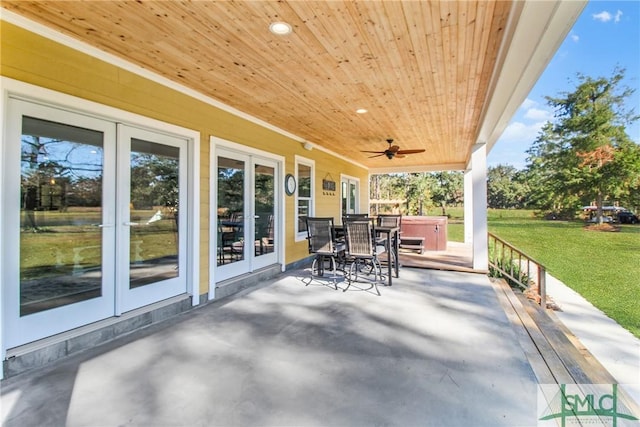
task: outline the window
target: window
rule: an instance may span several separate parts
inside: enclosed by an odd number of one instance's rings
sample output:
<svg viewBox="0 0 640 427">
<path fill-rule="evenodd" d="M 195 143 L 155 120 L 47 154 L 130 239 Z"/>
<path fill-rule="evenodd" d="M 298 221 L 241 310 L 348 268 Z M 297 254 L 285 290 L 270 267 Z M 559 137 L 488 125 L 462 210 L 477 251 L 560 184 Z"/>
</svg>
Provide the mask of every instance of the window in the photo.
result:
<svg viewBox="0 0 640 427">
<path fill-rule="evenodd" d="M 313 200 L 314 194 L 314 163 L 312 160 L 296 157 L 296 179 L 297 183 L 296 202 L 296 216 L 295 220 L 296 226 L 296 240 L 301 240 L 306 238 L 307 233 L 306 222 L 306 218 L 314 214 Z"/>
</svg>

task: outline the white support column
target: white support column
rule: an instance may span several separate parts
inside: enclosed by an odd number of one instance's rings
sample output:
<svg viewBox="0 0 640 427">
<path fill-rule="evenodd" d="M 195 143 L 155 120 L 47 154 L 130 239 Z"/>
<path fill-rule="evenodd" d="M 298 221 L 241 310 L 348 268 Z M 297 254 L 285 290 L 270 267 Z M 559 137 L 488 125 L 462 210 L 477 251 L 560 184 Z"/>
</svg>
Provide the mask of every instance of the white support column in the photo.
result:
<svg viewBox="0 0 640 427">
<path fill-rule="evenodd" d="M 464 243 L 470 245 L 472 244 L 473 240 L 473 201 L 472 197 L 473 193 L 472 178 L 472 173 L 471 169 L 464 170 L 464 188 L 463 192 L 464 200 Z"/>
<path fill-rule="evenodd" d="M 488 231 L 487 220 L 487 185 L 486 181 L 487 177 L 486 158 L 486 144 L 483 143 L 474 145 L 471 157 L 472 205 L 472 218 L 473 236 L 472 240 L 473 252 L 473 268 L 476 270 L 488 270 L 488 239 L 487 235 Z"/>
</svg>

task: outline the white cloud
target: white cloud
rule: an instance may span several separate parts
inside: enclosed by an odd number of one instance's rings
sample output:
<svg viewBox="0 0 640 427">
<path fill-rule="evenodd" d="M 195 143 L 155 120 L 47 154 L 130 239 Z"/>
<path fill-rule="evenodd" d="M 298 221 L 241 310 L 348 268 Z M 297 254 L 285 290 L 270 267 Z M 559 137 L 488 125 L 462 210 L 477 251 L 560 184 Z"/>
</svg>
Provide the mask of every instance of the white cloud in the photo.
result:
<svg viewBox="0 0 640 427">
<path fill-rule="evenodd" d="M 623 14 L 621 10 L 618 10 L 616 13 L 614 20 L 615 23 L 620 22 L 621 18 Z"/>
<path fill-rule="evenodd" d="M 606 11 L 602 11 L 601 13 L 595 14 L 592 15 L 593 19 L 603 22 L 607 22 L 611 20 L 612 18 L 611 14 L 610 13 Z"/>
<path fill-rule="evenodd" d="M 609 11 L 603 11 L 599 13 L 595 14 L 592 15 L 593 19 L 596 20 L 603 22 L 608 22 L 612 20 L 613 19 L 615 23 L 621 22 L 620 21 L 623 14 L 622 10 L 617 10 L 614 16 Z"/>
<path fill-rule="evenodd" d="M 536 138 L 540 130 L 547 121 L 541 121 L 529 124 L 516 121 L 509 124 L 501 136 L 499 140 L 508 143 L 522 143 L 526 147 L 530 146 Z"/>
<path fill-rule="evenodd" d="M 573 41 L 577 43 L 579 40 L 579 36 L 575 35 L 576 34 L 571 34 L 571 36 L 570 36 L 572 40 Z"/>
<path fill-rule="evenodd" d="M 524 117 L 531 120 L 535 120 L 537 122 L 544 122 L 549 121 L 553 119 L 553 115 L 550 111 L 542 109 L 536 108 L 530 108 L 525 112 Z"/>
<path fill-rule="evenodd" d="M 537 105 L 537 102 L 528 98 L 524 100 L 520 108 L 523 109 L 527 110 Z"/>
</svg>

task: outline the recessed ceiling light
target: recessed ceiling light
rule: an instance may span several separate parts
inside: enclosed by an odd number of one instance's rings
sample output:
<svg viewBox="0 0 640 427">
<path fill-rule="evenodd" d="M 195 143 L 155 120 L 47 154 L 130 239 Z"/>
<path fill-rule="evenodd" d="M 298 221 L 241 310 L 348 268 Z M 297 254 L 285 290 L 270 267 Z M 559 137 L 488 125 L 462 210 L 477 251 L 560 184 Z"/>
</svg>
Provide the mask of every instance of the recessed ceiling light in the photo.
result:
<svg viewBox="0 0 640 427">
<path fill-rule="evenodd" d="M 356 113 L 360 114 L 364 114 L 368 112 L 368 110 L 363 108 L 361 108 L 356 110 Z"/>
<path fill-rule="evenodd" d="M 271 24 L 270 24 L 269 28 L 272 33 L 279 35 L 286 35 L 291 33 L 292 31 L 292 27 L 288 23 L 282 22 L 275 22 Z"/>
</svg>

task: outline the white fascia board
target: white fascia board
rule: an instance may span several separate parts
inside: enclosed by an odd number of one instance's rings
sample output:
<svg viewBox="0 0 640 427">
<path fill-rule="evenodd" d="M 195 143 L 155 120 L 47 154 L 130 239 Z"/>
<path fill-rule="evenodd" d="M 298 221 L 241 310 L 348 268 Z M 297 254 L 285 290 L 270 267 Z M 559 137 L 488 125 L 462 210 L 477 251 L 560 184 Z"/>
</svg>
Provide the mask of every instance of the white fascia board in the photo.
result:
<svg viewBox="0 0 640 427">
<path fill-rule="evenodd" d="M 587 0 L 564 1 L 560 0 L 550 1 L 540 1 L 531 0 L 521 3 L 516 3 L 505 32 L 512 32 L 512 37 L 505 37 L 505 43 L 501 48 L 502 59 L 498 61 L 498 67 L 494 72 L 494 77 L 490 91 L 490 96 L 485 103 L 485 108 L 477 139 L 478 142 L 487 142 L 487 155 L 504 131 L 509 122 L 524 101 L 539 78 L 542 74 L 587 4 Z"/>
</svg>

